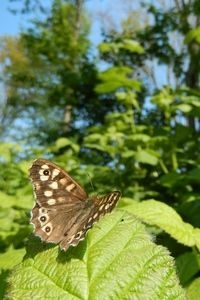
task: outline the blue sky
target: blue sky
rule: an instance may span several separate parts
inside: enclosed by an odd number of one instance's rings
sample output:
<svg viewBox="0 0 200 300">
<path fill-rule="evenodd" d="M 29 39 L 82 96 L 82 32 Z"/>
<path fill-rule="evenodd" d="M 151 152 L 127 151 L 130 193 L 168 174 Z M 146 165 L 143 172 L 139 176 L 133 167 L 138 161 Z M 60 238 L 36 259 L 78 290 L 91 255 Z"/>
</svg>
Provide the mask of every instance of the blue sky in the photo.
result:
<svg viewBox="0 0 200 300">
<path fill-rule="evenodd" d="M 96 47 L 101 41 L 101 28 L 103 25 L 108 26 L 109 22 L 115 27 L 116 26 L 115 22 L 119 24 L 120 18 L 123 14 L 123 7 L 124 5 L 122 0 L 116 0 L 114 4 L 111 0 L 86 0 L 85 4 L 87 11 L 92 21 L 92 25 L 90 37 L 94 46 L 93 50 L 96 52 Z M 23 7 L 21 1 L 17 2 L 11 2 L 7 0 L 0 0 L 0 36 L 5 35 L 17 35 L 20 31 L 20 30 L 26 26 L 26 17 L 19 13 L 15 14 L 9 12 L 8 8 L 19 8 Z M 53 0 L 43 0 L 42 3 L 47 3 L 49 6 Z"/>
<path fill-rule="evenodd" d="M 131 10 L 136 9 L 139 4 L 134 1 L 118 0 L 87 0 L 85 3 L 88 12 L 92 20 L 91 37 L 92 42 L 94 46 L 93 50 L 96 52 L 96 47 L 101 41 L 101 26 L 112 26 L 115 28 L 119 25 L 123 17 L 128 14 Z M 10 3 L 10 1 L 6 0 L 0 0 L 0 35 L 17 35 L 20 31 L 21 28 L 25 26 L 26 22 L 25 17 L 20 14 L 13 14 L 8 11 L 8 7 L 22 7 L 21 1 L 14 2 Z M 48 2 L 46 3 L 50 4 L 52 0 L 43 0 L 43 3 Z M 163 67 L 162 70 L 162 81 L 166 71 L 163 72 Z M 1 95 L 1 88 L 0 93 Z"/>
<path fill-rule="evenodd" d="M 15 15 L 8 11 L 8 7 L 20 7 L 22 6 L 16 3 L 11 3 L 7 0 L 0 0 L 0 35 L 15 35 L 19 33 L 21 27 L 22 27 L 26 24 L 25 19 L 22 15 L 18 14 Z M 91 0 L 86 2 L 87 3 L 87 7 L 89 10 L 91 17 L 94 17 L 93 22 L 94 20 L 94 26 L 93 33 L 95 33 L 94 30 L 100 32 L 99 29 L 99 22 L 95 16 L 98 12 L 96 11 L 100 10 L 99 11 L 105 8 L 106 11 L 106 6 L 108 5 L 109 1 L 105 0 L 106 1 L 100 0 Z M 48 1 L 49 3 L 52 1 Z"/>
<path fill-rule="evenodd" d="M 9 12 L 8 11 L 7 7 L 8 9 L 9 1 L 7 0 L 1 0 L 0 7 L 0 35 L 15 35 L 19 32 L 20 26 L 21 21 L 22 23 L 22 18 L 18 15 L 14 15 Z"/>
<path fill-rule="evenodd" d="M 128 6 L 126 1 L 118 0 L 113 1 L 111 0 L 87 0 L 85 3 L 87 10 L 89 14 L 92 19 L 92 29 L 91 36 L 94 43 L 95 44 L 99 42 L 101 36 L 100 34 L 100 30 L 103 25 L 107 26 L 111 25 L 115 27 L 119 25 L 121 18 L 131 9 L 136 8 L 136 4 Z M 15 35 L 19 32 L 21 27 L 22 27 L 26 24 L 25 19 L 26 18 L 19 14 L 14 15 L 8 11 L 8 7 L 17 8 L 22 6 L 21 1 L 17 2 L 11 2 L 7 0 L 0 0 L 0 35 Z M 41 2 L 50 4 L 53 0 L 44 0 Z"/>
</svg>

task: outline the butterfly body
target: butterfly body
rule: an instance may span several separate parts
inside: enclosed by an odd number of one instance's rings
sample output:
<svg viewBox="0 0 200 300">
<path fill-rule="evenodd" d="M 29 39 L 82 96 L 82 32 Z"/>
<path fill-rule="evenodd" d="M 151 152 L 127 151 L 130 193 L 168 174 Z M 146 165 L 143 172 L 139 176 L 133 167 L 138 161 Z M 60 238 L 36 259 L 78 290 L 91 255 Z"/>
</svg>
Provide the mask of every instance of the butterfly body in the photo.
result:
<svg viewBox="0 0 200 300">
<path fill-rule="evenodd" d="M 117 191 L 112 192 L 106 196 L 89 198 L 84 190 L 69 174 L 53 163 L 47 160 L 42 159 L 38 159 L 32 163 L 30 170 L 30 177 L 33 184 L 36 201 L 36 203 L 31 212 L 31 222 L 34 226 L 34 233 L 42 239 L 47 242 L 59 243 L 61 249 L 66 251 L 71 245 L 76 246 L 80 240 L 84 238 L 86 233 L 101 216 L 112 211 L 121 195 L 121 193 Z"/>
</svg>

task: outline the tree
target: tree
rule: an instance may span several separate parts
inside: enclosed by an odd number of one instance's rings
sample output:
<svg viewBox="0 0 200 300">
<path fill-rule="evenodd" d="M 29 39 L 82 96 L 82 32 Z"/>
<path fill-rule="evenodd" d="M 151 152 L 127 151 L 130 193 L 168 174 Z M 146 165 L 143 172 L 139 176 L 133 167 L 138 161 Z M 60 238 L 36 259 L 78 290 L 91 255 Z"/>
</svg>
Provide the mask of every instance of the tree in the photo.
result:
<svg viewBox="0 0 200 300">
<path fill-rule="evenodd" d="M 14 126 L 18 125 L 18 130 L 22 128 L 26 130 L 20 131 L 19 138 L 26 137 L 31 142 L 44 144 L 54 141 L 56 137 L 73 135 L 76 132 L 83 133 L 84 129 L 94 123 L 102 123 L 107 110 L 112 109 L 113 105 L 112 99 L 106 103 L 106 107 L 100 102 L 94 90 L 96 80 L 96 67 L 89 57 L 89 50 L 90 44 L 88 39 L 89 25 L 88 19 L 83 12 L 81 1 L 77 1 L 75 5 L 69 3 L 66 4 L 58 0 L 53 1 L 51 13 L 41 20 L 34 20 L 30 29 L 22 33 L 18 39 L 4 38 L 2 43 L 1 60 L 4 67 L 4 84 L 6 84 L 6 97 L 5 112 L 1 119 L 5 119 L 4 134 L 5 135 L 12 131 Z M 11 129 L 6 126 L 7 122 L 13 124 Z M 9 110 L 10 118 L 6 117 Z M 13 134 L 16 135 L 16 129 Z"/>
</svg>

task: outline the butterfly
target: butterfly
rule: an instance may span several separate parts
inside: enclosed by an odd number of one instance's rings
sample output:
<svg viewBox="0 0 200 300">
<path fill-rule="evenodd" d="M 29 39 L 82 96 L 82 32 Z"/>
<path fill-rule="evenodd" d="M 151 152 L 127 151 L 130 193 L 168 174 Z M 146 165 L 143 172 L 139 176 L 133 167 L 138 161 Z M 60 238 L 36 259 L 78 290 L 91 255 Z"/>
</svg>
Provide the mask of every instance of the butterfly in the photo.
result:
<svg viewBox="0 0 200 300">
<path fill-rule="evenodd" d="M 113 210 L 122 194 L 118 191 L 114 191 L 104 196 L 99 197 L 99 196 L 89 198 L 83 188 L 66 172 L 54 163 L 44 159 L 36 159 L 33 163 L 30 169 L 30 176 L 33 186 L 36 202 L 31 212 L 31 223 L 34 227 L 34 234 L 40 237 L 42 241 L 59 244 L 60 248 L 65 251 L 71 246 L 75 246 L 85 237 L 86 233 L 100 217 Z"/>
</svg>

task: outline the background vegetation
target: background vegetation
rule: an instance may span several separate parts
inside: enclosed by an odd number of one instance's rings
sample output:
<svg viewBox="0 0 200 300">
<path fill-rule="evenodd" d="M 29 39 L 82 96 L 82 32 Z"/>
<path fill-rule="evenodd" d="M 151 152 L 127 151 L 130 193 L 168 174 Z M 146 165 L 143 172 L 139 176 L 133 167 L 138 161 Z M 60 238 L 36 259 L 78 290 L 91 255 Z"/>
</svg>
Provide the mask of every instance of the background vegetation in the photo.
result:
<svg viewBox="0 0 200 300">
<path fill-rule="evenodd" d="M 200 92 L 199 88 L 200 70 L 200 29 L 199 25 L 200 9 L 199 1 L 157 1 L 153 4 L 143 0 L 139 7 L 128 11 L 119 27 L 111 26 L 104 27 L 102 43 L 94 50 L 89 36 L 91 23 L 83 0 L 69 1 L 53 0 L 51 7 L 45 7 L 43 0 L 22 1 L 22 10 L 14 13 L 23 13 L 29 21 L 28 26 L 17 36 L 1 37 L 0 59 L 2 74 L 1 78 L 5 91 L 5 96 L 0 102 L 0 196 L 0 266 L 1 298 L 6 292 L 11 299 L 36 299 L 36 293 L 42 299 L 60 299 L 117 299 L 145 299 L 186 299 L 197 299 L 200 292 L 200 217 L 200 121 Z M 32 190 L 28 176 L 28 169 L 32 161 L 40 156 L 58 163 L 80 182 L 90 194 L 103 194 L 116 189 L 121 190 L 123 196 L 116 211 L 90 231 L 85 241 L 66 253 L 59 254 L 57 247 L 43 245 L 31 236 L 32 227 L 28 225 L 30 210 L 33 205 Z M 98 226 L 106 229 L 100 234 Z M 111 252 L 121 247 L 119 252 Z M 115 265 L 111 255 L 115 255 Z"/>
</svg>

